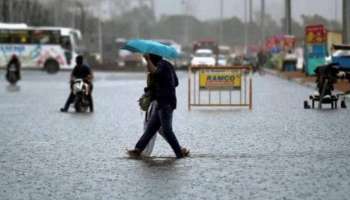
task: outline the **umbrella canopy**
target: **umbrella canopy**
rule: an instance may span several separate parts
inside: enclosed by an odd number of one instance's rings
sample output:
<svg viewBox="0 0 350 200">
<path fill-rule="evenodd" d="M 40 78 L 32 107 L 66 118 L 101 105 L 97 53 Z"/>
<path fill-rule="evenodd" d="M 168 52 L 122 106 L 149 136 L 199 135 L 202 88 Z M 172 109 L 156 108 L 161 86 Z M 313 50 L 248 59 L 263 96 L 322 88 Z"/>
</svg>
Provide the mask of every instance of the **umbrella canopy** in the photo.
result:
<svg viewBox="0 0 350 200">
<path fill-rule="evenodd" d="M 151 40 L 133 39 L 134 40 L 129 40 L 124 46 L 122 49 L 124 49 L 128 50 L 132 52 L 146 54 L 153 54 L 170 59 L 174 59 L 178 57 L 178 54 L 175 48 L 168 46 L 156 41 Z"/>
</svg>

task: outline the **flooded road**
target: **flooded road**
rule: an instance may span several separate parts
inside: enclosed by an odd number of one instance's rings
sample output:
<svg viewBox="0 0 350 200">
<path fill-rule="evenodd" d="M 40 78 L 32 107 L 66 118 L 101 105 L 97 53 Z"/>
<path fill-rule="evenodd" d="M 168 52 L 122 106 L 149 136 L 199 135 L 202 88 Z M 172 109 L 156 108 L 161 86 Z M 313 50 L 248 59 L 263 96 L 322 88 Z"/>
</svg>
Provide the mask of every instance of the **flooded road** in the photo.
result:
<svg viewBox="0 0 350 200">
<path fill-rule="evenodd" d="M 178 72 L 181 86 L 177 89 L 178 99 L 178 108 L 174 114 L 174 130 L 181 144 L 191 150 L 192 157 L 180 160 L 173 160 L 174 155 L 171 149 L 161 137 L 157 138 L 154 154 L 155 158 L 143 160 L 131 160 L 125 154 L 125 148 L 132 148 L 142 133 L 143 115 L 138 106 L 137 101 L 142 94 L 146 76 L 142 73 L 96 73 L 94 93 L 95 113 L 76 114 L 71 107 L 71 113 L 60 113 L 59 108 L 63 106 L 69 91 L 68 79 L 70 73 L 64 72 L 53 75 L 35 71 L 24 71 L 22 80 L 17 87 L 11 87 L 1 78 L 0 83 L 0 200 L 36 199 L 182 199 L 347 199 L 350 194 L 350 109 L 303 110 L 303 102 L 313 90 L 270 75 L 254 77 L 254 104 L 252 112 L 245 108 L 224 109 L 210 108 L 194 108 L 190 113 L 187 109 L 187 72 Z M 0 76 L 4 77 L 4 71 L 0 71 Z"/>
</svg>

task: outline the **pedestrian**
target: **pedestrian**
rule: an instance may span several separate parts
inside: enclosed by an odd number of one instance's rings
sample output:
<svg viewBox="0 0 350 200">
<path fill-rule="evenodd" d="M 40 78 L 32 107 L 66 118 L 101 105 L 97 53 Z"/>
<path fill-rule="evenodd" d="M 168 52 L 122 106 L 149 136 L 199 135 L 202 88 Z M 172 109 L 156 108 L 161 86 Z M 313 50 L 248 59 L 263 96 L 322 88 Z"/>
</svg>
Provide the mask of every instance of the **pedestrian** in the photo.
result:
<svg viewBox="0 0 350 200">
<path fill-rule="evenodd" d="M 80 55 L 76 57 L 76 65 L 73 70 L 71 74 L 70 81 L 70 87 L 71 91 L 69 96 L 63 108 L 60 108 L 61 112 L 67 112 L 71 103 L 73 103 L 75 96 L 73 92 L 73 84 L 75 79 L 83 79 L 84 82 L 88 84 L 88 94 L 89 106 L 90 112 L 94 112 L 93 105 L 93 101 L 92 94 L 93 86 L 92 82 L 93 78 L 93 74 L 91 70 L 87 65 L 83 64 L 83 57 L 84 56 Z"/>
<path fill-rule="evenodd" d="M 162 128 L 161 133 L 162 131 L 163 136 L 169 144 L 173 150 L 177 158 L 181 158 L 185 157 L 189 155 L 189 150 L 185 148 L 181 148 L 177 139 L 173 131 L 172 124 L 173 111 L 175 110 L 177 105 L 176 94 L 176 88 L 178 85 L 178 79 L 175 71 L 173 65 L 168 62 L 164 60 L 160 56 L 152 54 L 147 54 L 145 58 L 147 62 L 147 69 L 151 77 L 153 76 L 154 80 L 154 90 L 153 92 L 154 104 L 152 104 L 153 110 L 154 111 L 149 113 L 150 115 L 145 125 L 145 129 L 143 134 L 135 146 L 134 150 L 128 150 L 128 154 L 132 157 L 140 157 L 147 146 L 158 131 Z"/>
<path fill-rule="evenodd" d="M 16 77 L 17 75 L 18 80 L 22 79 L 21 78 L 21 63 L 18 57 L 16 56 L 18 55 L 13 54 L 11 57 L 11 58 L 8 63 L 6 69 L 7 67 L 6 74 L 6 79 L 9 80 L 9 73 L 12 66 L 14 66 Z"/>
<path fill-rule="evenodd" d="M 155 111 L 156 113 L 157 102 L 155 99 L 155 81 L 154 77 L 155 76 L 148 72 L 147 77 L 147 87 L 144 88 L 144 92 L 145 92 L 139 100 L 140 107 L 145 113 L 144 126 L 144 130 L 145 130 L 150 120 L 150 118 Z M 144 157 L 148 157 L 152 154 L 157 136 L 157 134 L 155 134 L 142 152 L 142 156 Z M 166 140 L 163 133 L 162 126 L 158 131 L 159 134 Z"/>
</svg>

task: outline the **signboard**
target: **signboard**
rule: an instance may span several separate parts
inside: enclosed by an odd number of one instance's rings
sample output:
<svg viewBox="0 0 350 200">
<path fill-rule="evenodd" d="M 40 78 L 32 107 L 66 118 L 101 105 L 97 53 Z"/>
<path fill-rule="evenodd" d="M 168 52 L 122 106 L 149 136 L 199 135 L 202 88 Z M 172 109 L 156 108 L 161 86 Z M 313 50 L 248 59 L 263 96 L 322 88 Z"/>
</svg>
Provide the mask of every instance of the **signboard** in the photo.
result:
<svg viewBox="0 0 350 200">
<path fill-rule="evenodd" d="M 295 47 L 295 43 L 296 41 L 294 36 L 288 35 L 276 35 L 269 37 L 266 41 L 265 46 L 267 50 L 273 53 L 279 53 L 280 51 L 292 49 Z"/>
<path fill-rule="evenodd" d="M 286 49 L 294 49 L 296 41 L 295 37 L 290 35 L 285 35 L 284 37 L 283 44 L 283 48 Z"/>
<path fill-rule="evenodd" d="M 306 43 L 305 47 L 306 53 L 305 51 L 306 73 L 309 75 L 314 75 L 315 73 L 315 69 L 319 66 L 324 64 L 325 62 L 325 58 L 327 55 L 327 33 L 326 28 L 322 25 L 313 25 L 305 27 L 305 43 Z"/>
<path fill-rule="evenodd" d="M 239 72 L 226 71 L 216 72 L 209 72 L 201 71 L 199 74 L 199 83 L 200 89 L 240 89 L 241 87 L 241 73 Z"/>
<path fill-rule="evenodd" d="M 307 26 L 305 29 L 306 38 L 306 42 L 307 44 L 324 43 L 327 41 L 327 32 L 324 26 L 322 25 L 313 25 L 311 26 Z"/>
</svg>

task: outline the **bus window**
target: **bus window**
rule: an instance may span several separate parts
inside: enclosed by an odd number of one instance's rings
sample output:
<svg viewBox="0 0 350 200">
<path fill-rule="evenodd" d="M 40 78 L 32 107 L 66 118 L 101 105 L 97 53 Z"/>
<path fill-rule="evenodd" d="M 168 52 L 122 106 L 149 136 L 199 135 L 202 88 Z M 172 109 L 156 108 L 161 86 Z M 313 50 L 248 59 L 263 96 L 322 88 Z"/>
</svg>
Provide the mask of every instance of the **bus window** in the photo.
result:
<svg viewBox="0 0 350 200">
<path fill-rule="evenodd" d="M 33 31 L 32 36 L 32 43 L 49 44 L 59 44 L 59 40 L 60 36 L 58 31 L 54 31 L 40 30 L 36 30 L 38 31 Z"/>
<path fill-rule="evenodd" d="M 14 31 L 11 31 L 11 39 L 12 43 L 16 43 L 19 44 L 23 43 L 24 44 L 28 42 L 29 36 L 29 32 L 27 31 L 18 30 Z"/>
<path fill-rule="evenodd" d="M 10 35 L 8 31 L 6 30 L 0 30 L 0 43 L 10 43 Z"/>
<path fill-rule="evenodd" d="M 0 33 L 0 43 L 7 43 L 22 44 L 26 44 L 30 42 L 30 38 L 29 31 L 23 30 L 1 30 Z"/>
</svg>

